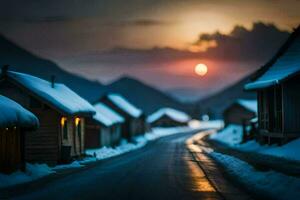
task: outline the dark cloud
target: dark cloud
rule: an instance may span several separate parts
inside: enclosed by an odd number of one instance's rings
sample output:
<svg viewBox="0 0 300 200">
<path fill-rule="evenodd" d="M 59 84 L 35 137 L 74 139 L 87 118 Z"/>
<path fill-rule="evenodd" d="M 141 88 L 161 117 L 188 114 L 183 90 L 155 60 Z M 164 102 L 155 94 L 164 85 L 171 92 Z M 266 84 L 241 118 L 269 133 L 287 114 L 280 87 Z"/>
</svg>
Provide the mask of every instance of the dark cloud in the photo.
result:
<svg viewBox="0 0 300 200">
<path fill-rule="evenodd" d="M 253 28 L 249 30 L 242 26 L 236 25 L 228 35 L 217 32 L 210 34 L 201 34 L 198 39 L 193 45 L 201 45 L 203 42 L 216 41 L 217 46 L 208 48 L 206 52 L 193 52 L 186 50 L 181 50 L 167 47 L 163 48 L 156 47 L 149 49 L 143 49 L 115 48 L 109 51 L 93 52 L 73 58 L 76 62 L 87 63 L 85 62 L 123 64 L 121 63 L 132 64 L 148 62 L 158 62 L 176 60 L 197 58 L 228 61 L 247 61 L 264 62 L 270 58 L 287 38 L 289 36 L 289 32 L 278 29 L 275 25 L 259 22 L 253 24 Z"/>
<path fill-rule="evenodd" d="M 24 22 L 27 23 L 45 23 L 60 22 L 72 20 L 72 18 L 64 16 L 51 16 L 49 17 L 33 18 L 28 17 L 23 19 Z"/>
<path fill-rule="evenodd" d="M 204 42 L 215 41 L 217 45 L 216 47 L 211 47 L 202 55 L 209 58 L 231 60 L 264 60 L 269 58 L 287 38 L 289 36 L 289 32 L 280 30 L 273 24 L 266 24 L 261 22 L 253 23 L 253 28 L 249 30 L 242 26 L 235 26 L 229 35 L 218 32 L 211 34 L 201 34 L 198 39 L 195 43 L 195 45 L 199 45 Z"/>
<path fill-rule="evenodd" d="M 142 27 L 159 26 L 166 26 L 175 24 L 175 22 L 161 20 L 151 19 L 137 19 L 133 20 L 129 20 L 115 21 L 105 23 L 104 25 L 113 26 L 135 26 Z"/>
</svg>

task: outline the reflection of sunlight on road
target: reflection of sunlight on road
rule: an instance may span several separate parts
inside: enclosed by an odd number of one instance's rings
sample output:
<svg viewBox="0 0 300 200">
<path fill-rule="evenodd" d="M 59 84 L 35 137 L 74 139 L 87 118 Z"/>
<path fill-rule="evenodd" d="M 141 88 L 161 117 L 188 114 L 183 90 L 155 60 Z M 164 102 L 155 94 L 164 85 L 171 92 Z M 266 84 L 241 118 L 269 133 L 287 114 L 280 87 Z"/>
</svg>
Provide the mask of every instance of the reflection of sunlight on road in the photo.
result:
<svg viewBox="0 0 300 200">
<path fill-rule="evenodd" d="M 201 168 L 200 168 L 196 162 L 187 161 L 187 164 L 190 171 L 190 175 L 192 183 L 193 188 L 190 188 L 194 191 L 203 192 L 216 192 L 216 191 L 213 186 L 209 182 Z M 203 149 L 198 144 L 197 146 L 196 142 L 201 140 L 202 138 L 208 134 L 215 132 L 215 130 L 207 130 L 209 131 L 204 131 L 197 134 L 186 140 L 186 146 L 189 150 L 191 152 L 195 153 L 196 157 L 195 157 L 199 162 L 197 154 L 202 153 L 202 152 L 208 150 L 206 149 L 207 148 Z"/>
<path fill-rule="evenodd" d="M 214 151 L 210 148 L 206 148 L 208 147 L 201 146 L 198 144 L 202 139 L 203 138 L 208 135 L 216 132 L 216 130 L 215 129 L 211 129 L 213 130 L 203 131 L 199 133 L 194 135 L 188 139 L 186 141 L 186 146 L 189 150 L 191 152 L 196 153 L 200 153 L 204 151 L 205 152 L 209 152 Z"/>
<path fill-rule="evenodd" d="M 192 186 L 191 190 L 199 192 L 216 192 L 214 188 L 211 185 L 207 179 L 204 173 L 203 172 L 195 162 L 187 161 L 187 164 L 189 168 L 190 172 L 191 182 L 192 180 L 191 188 Z"/>
</svg>

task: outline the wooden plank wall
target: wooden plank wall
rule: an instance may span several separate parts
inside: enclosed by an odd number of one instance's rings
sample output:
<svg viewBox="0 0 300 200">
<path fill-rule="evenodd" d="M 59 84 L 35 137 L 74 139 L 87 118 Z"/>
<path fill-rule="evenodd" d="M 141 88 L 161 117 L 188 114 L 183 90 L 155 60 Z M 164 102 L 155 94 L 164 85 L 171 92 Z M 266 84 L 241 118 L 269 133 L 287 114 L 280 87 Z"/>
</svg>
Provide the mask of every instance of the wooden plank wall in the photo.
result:
<svg viewBox="0 0 300 200">
<path fill-rule="evenodd" d="M 21 139 L 20 135 L 21 133 L 19 129 L 12 127 L 7 130 L 5 129 L 7 128 L 0 128 L 0 172 L 9 173 L 22 168 L 23 162 L 21 148 Z"/>
<path fill-rule="evenodd" d="M 48 110 L 40 109 L 31 109 L 32 112 L 39 118 L 40 126 L 37 131 L 27 133 L 25 139 L 25 160 L 29 162 L 36 163 L 46 163 L 50 165 L 56 165 L 60 158 L 60 119 L 60 115 L 55 111 L 49 108 Z"/>
<path fill-rule="evenodd" d="M 298 133 L 300 137 L 300 76 L 298 76 L 291 79 L 285 83 L 283 85 L 283 97 L 284 111 L 283 109 L 284 117 L 284 132 L 287 133 Z"/>
<path fill-rule="evenodd" d="M 90 148 L 96 148 L 100 147 L 101 143 L 100 138 L 100 125 L 98 125 L 91 119 L 87 119 L 86 121 L 86 125 L 85 142 L 85 146 L 87 149 Z"/>
</svg>

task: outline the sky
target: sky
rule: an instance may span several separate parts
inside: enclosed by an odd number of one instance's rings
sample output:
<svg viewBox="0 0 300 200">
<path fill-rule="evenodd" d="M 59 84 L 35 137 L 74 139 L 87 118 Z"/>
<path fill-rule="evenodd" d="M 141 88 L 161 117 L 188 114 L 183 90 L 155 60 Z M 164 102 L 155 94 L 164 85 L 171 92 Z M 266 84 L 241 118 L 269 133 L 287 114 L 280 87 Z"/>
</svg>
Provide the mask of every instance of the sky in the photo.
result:
<svg viewBox="0 0 300 200">
<path fill-rule="evenodd" d="M 162 90 L 168 91 L 177 96 L 193 99 L 214 93 L 231 84 L 255 70 L 267 61 L 276 51 L 300 21 L 300 0 L 254 0 L 250 1 L 236 0 L 129 0 L 28 0 L 1 0 L 0 15 L 0 32 L 23 47 L 38 55 L 51 59 L 67 70 L 93 80 L 98 80 L 104 83 L 108 83 L 122 76 L 127 75 L 135 77 Z M 208 72 L 206 76 L 201 77 L 194 74 L 194 66 L 199 63 L 205 63 L 208 67 Z"/>
</svg>

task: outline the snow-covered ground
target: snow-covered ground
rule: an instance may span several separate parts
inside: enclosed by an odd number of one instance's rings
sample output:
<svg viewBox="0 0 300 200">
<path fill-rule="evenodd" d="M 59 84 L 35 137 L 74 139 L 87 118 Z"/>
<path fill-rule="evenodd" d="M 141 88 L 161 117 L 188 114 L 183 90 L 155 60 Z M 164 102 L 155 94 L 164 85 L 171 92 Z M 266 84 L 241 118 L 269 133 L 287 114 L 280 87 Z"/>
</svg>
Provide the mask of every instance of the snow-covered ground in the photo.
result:
<svg viewBox="0 0 300 200">
<path fill-rule="evenodd" d="M 236 125 L 230 125 L 226 127 L 226 128 L 219 132 L 217 132 L 211 135 L 210 136 L 209 138 L 213 140 L 217 141 L 230 146 L 233 146 L 241 143 L 242 139 L 242 126 Z"/>
<path fill-rule="evenodd" d="M 274 145 L 270 146 L 266 145 L 261 145 L 255 141 L 250 141 L 246 143 L 236 146 L 237 149 L 248 152 L 254 152 L 266 155 L 269 155 L 277 157 L 284 158 L 289 160 L 293 160 L 300 161 L 300 156 L 299 152 L 300 148 L 300 139 L 296 139 L 284 145 L 280 146 Z"/>
<path fill-rule="evenodd" d="M 56 172 L 45 164 L 26 164 L 26 172 L 24 172 L 18 171 L 11 174 L 10 175 L 0 174 L 0 188 L 18 184 L 21 183 L 29 182 L 45 176 Z"/>
<path fill-rule="evenodd" d="M 228 127 L 219 132 L 210 135 L 210 139 L 215 140 L 229 146 L 229 147 L 237 149 L 246 152 L 253 152 L 261 154 L 274 156 L 277 157 L 284 158 L 289 160 L 293 160 L 300 161 L 300 156 L 299 152 L 300 148 L 300 139 L 297 139 L 290 142 L 286 144 L 281 146 L 275 145 L 269 146 L 271 145 L 261 145 L 254 140 L 241 144 L 240 143 L 242 140 L 242 127 L 237 125 L 229 125 Z"/>
<path fill-rule="evenodd" d="M 64 165 L 58 165 L 55 167 L 50 168 L 45 164 L 26 164 L 26 172 L 18 171 L 10 175 L 0 174 L 0 188 L 18 184 L 32 181 L 50 174 L 56 173 L 57 170 L 72 168 L 79 168 L 83 167 L 88 163 L 93 162 L 104 159 L 119 155 L 124 153 L 138 149 L 146 145 L 150 141 L 155 140 L 162 137 L 179 133 L 189 131 L 196 130 L 202 127 L 196 126 L 198 127 L 183 127 L 161 128 L 153 128 L 151 132 L 145 134 L 145 135 L 134 138 L 134 143 L 129 143 L 125 140 L 122 141 L 120 145 L 114 148 L 110 147 L 103 147 L 98 149 L 88 150 L 87 149 L 86 154 L 91 156 L 84 159 L 80 161 L 74 161 L 73 163 Z"/>
<path fill-rule="evenodd" d="M 219 129 L 223 128 L 224 124 L 225 123 L 221 120 L 202 121 L 196 120 L 191 120 L 189 123 L 189 127 L 193 128 L 208 129 Z"/>
<path fill-rule="evenodd" d="M 272 171 L 262 172 L 255 169 L 250 165 L 245 162 L 238 159 L 234 157 L 214 152 L 208 153 L 219 163 L 224 167 L 227 172 L 242 184 L 257 194 L 263 194 L 273 199 L 298 199 L 300 196 L 300 179 L 294 177 L 288 176 Z"/>
</svg>

